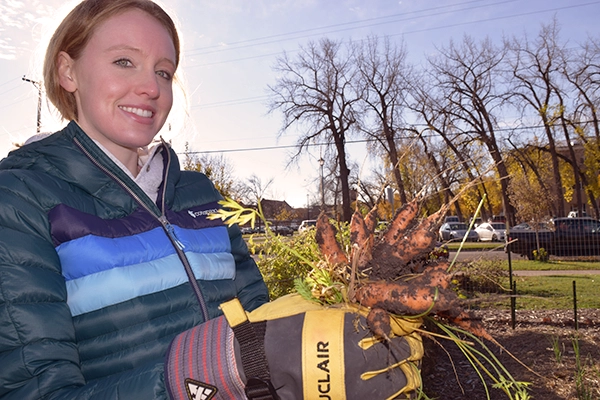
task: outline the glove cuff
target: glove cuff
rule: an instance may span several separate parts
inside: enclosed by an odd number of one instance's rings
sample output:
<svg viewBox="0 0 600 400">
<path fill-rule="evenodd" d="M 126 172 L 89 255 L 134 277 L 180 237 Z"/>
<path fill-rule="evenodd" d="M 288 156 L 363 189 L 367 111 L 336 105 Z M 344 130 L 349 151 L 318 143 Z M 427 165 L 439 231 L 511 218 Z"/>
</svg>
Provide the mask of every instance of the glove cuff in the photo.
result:
<svg viewBox="0 0 600 400">
<path fill-rule="evenodd" d="M 205 398 L 220 399 L 245 398 L 244 383 L 238 372 L 236 363 L 233 332 L 224 317 L 218 317 L 182 333 L 175 337 L 168 350 L 165 365 L 165 378 L 170 398 L 176 400 L 188 400 Z"/>
<path fill-rule="evenodd" d="M 221 304 L 220 308 L 232 329 L 239 347 L 239 358 L 236 352 L 236 359 L 241 359 L 242 368 L 245 375 L 246 385 L 245 392 L 249 400 L 280 400 L 272 383 L 264 345 L 264 339 L 266 327 L 266 321 L 251 323 L 248 320 L 246 312 L 237 298 Z"/>
</svg>

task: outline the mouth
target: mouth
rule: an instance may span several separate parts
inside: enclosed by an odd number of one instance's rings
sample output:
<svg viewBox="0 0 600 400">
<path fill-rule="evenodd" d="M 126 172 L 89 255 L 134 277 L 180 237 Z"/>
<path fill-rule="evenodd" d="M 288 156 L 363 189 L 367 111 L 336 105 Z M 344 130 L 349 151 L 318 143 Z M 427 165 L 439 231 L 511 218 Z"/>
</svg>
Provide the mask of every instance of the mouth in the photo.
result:
<svg viewBox="0 0 600 400">
<path fill-rule="evenodd" d="M 140 108 L 120 106 L 118 107 L 124 111 L 134 114 L 141 117 L 147 118 L 151 118 L 154 114 L 153 112 L 149 110 L 145 110 Z"/>
</svg>

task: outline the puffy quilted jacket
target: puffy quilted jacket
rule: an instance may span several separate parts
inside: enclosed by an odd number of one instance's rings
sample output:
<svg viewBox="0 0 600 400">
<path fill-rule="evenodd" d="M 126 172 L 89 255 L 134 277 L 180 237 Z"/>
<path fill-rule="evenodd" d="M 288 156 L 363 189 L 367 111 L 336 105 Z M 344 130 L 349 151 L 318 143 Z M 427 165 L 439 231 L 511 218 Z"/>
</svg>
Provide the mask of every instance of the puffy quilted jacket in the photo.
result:
<svg viewBox="0 0 600 400">
<path fill-rule="evenodd" d="M 268 301 L 267 289 L 237 227 L 228 227 L 205 217 L 216 209 L 221 196 L 205 176 L 196 172 L 180 171 L 175 153 L 165 145 L 162 151 L 166 172 L 155 203 L 75 124 L 71 122 L 65 129 L 43 140 L 14 151 L 0 163 L 0 399 L 155 399 L 168 398 L 164 386 L 163 365 L 166 349 L 175 335 L 219 314 L 219 303 L 237 296 L 249 311 Z M 199 291 L 194 291 L 186 273 L 195 274 Z"/>
</svg>

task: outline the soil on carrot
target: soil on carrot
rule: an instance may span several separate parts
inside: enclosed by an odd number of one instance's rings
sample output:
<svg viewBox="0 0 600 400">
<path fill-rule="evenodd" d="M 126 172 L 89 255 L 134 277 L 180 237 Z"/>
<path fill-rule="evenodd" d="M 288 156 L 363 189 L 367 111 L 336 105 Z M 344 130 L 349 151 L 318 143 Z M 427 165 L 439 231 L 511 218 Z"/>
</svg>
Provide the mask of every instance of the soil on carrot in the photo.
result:
<svg viewBox="0 0 600 400">
<path fill-rule="evenodd" d="M 600 399 L 600 309 L 586 309 L 578 310 L 578 329 L 575 329 L 573 310 L 516 311 L 515 326 L 513 330 L 510 311 L 486 309 L 473 311 L 476 317 L 480 318 L 485 328 L 504 349 L 486 341 L 486 345 L 490 348 L 514 378 L 518 381 L 530 382 L 529 393 L 532 399 L 545 400 L 574 399 Z M 450 343 L 439 343 L 424 337 L 425 355 L 423 359 L 422 370 L 424 392 L 431 399 L 472 400 L 487 399 L 486 391 L 478 375 L 457 347 Z M 499 389 L 492 388 L 491 381 L 488 386 L 490 400 L 509 399 L 507 395 Z M 523 367 L 506 353 L 511 353 L 529 368 Z M 577 367 L 577 353 L 574 349 L 574 342 L 578 347 L 580 368 Z"/>
</svg>

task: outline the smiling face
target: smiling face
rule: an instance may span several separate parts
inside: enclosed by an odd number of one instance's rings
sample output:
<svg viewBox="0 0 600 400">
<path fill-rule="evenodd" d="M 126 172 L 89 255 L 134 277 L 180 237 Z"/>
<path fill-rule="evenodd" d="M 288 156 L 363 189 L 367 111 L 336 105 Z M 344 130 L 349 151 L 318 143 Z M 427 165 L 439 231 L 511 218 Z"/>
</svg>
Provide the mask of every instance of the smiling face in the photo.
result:
<svg viewBox="0 0 600 400">
<path fill-rule="evenodd" d="M 110 18 L 98 25 L 79 58 L 74 60 L 64 52 L 59 55 L 59 77 L 61 86 L 75 95 L 77 106 L 77 123 L 92 138 L 98 141 L 131 170 L 130 165 L 137 161 L 137 148 L 148 145 L 164 124 L 173 103 L 172 81 L 176 68 L 176 53 L 172 38 L 160 22 L 148 14 L 138 9 L 131 9 Z"/>
</svg>

